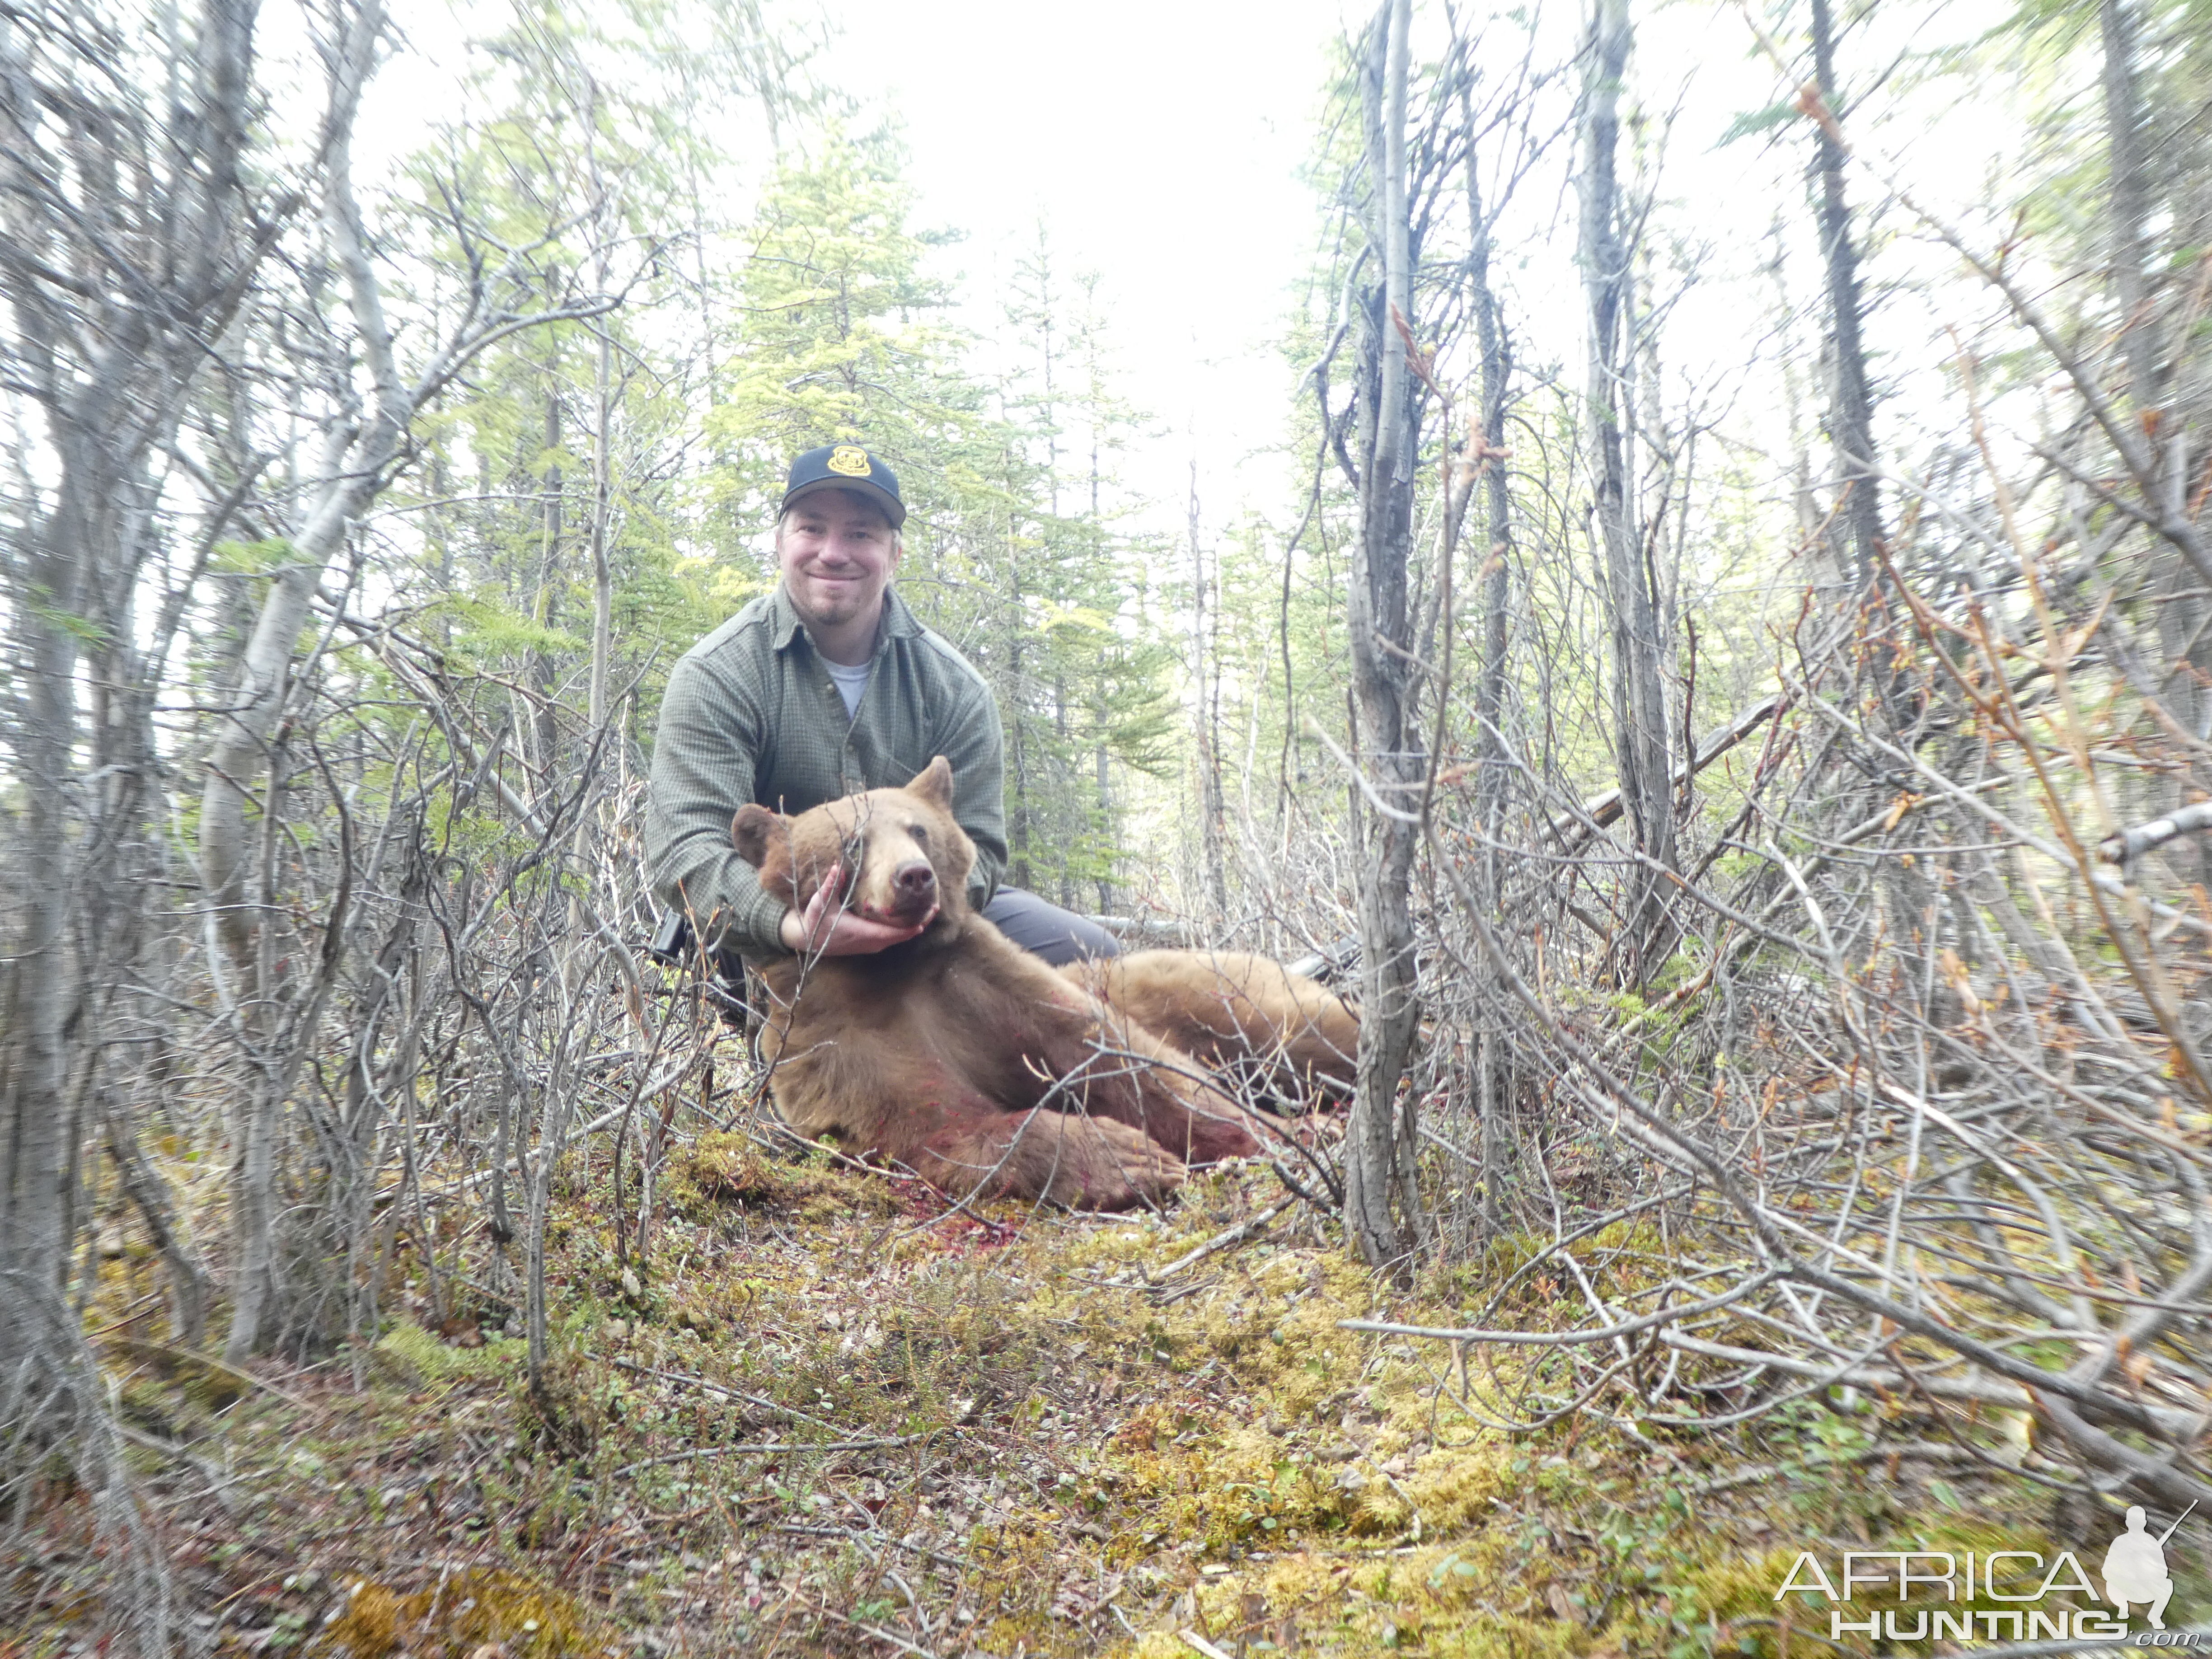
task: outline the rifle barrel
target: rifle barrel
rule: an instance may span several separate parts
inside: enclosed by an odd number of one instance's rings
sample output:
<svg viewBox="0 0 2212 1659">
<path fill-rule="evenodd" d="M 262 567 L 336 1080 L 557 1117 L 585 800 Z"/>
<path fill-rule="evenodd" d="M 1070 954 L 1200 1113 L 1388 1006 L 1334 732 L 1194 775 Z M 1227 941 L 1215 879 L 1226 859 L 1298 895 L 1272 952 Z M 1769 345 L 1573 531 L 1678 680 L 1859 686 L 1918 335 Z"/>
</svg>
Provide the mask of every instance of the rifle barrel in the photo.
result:
<svg viewBox="0 0 2212 1659">
<path fill-rule="evenodd" d="M 2197 1502 L 2193 1499 L 2191 1504 L 2160 1537 L 2158 1541 L 2162 1547 L 2197 1505 Z"/>
</svg>

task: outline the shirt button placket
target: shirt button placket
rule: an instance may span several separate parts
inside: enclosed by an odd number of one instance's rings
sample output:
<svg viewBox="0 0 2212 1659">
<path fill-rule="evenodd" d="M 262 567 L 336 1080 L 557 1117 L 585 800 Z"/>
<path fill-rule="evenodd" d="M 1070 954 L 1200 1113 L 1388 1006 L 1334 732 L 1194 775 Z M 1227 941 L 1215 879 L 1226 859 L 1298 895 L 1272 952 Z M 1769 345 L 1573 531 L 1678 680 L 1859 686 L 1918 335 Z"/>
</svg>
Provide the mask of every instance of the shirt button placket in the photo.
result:
<svg viewBox="0 0 2212 1659">
<path fill-rule="evenodd" d="M 825 688 L 829 705 L 834 720 L 844 727 L 846 734 L 840 744 L 839 763 L 839 786 L 842 795 L 860 793 L 854 781 L 851 763 L 850 720 L 843 706 L 842 696 L 832 681 Z"/>
</svg>

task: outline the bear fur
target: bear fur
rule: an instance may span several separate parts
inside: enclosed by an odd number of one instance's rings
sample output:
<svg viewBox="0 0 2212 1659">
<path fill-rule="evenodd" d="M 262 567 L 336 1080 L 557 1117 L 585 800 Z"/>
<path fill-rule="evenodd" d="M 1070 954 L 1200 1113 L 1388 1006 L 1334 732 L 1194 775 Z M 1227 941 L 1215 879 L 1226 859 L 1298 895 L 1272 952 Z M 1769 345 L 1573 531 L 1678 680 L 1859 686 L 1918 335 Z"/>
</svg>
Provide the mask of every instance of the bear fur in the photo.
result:
<svg viewBox="0 0 2212 1659">
<path fill-rule="evenodd" d="M 1358 1018 L 1340 998 L 1315 980 L 1293 973 L 1270 957 L 1254 954 L 1196 951 L 1150 950 L 1067 964 L 1060 970 L 1106 1005 L 1169 1043 L 1218 1071 L 1238 1073 L 1288 1098 L 1308 1099 L 1349 1094 L 1355 1079 Z"/>
<path fill-rule="evenodd" d="M 1182 1182 L 1188 1166 L 1261 1152 L 1270 1123 L 1213 1084 L 1203 1062 L 1163 1040 L 1130 1010 L 1168 1006 L 1136 994 L 1157 975 L 1115 978 L 1112 1005 L 1014 945 L 967 904 L 974 848 L 953 817 L 951 766 L 941 756 L 907 786 L 848 796 L 790 818 L 749 804 L 732 820 L 732 842 L 769 891 L 804 910 L 834 866 L 844 870 L 842 902 L 862 915 L 907 927 L 927 919 L 919 936 L 873 955 L 778 958 L 758 968 L 771 1000 L 759 1041 L 775 1107 L 787 1123 L 808 1138 L 833 1133 L 848 1146 L 906 1166 L 948 1194 L 1039 1199 L 1083 1209 L 1117 1209 L 1159 1200 Z M 1187 980 L 1219 1001 L 1218 979 L 1186 975 Z M 1207 1030 L 1204 1011 L 1178 1029 Z M 1262 1054 L 1284 1048 L 1271 1030 Z M 1216 1032 L 1213 1053 L 1231 1045 Z"/>
</svg>

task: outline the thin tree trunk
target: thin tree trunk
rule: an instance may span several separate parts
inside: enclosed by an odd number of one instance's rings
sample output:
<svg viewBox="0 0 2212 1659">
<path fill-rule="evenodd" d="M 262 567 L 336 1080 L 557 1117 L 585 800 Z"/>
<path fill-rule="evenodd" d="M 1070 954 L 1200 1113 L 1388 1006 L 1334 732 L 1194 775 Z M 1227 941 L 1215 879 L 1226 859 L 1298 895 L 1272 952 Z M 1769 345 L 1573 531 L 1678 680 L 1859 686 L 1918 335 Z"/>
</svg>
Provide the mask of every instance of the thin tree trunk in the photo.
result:
<svg viewBox="0 0 2212 1659">
<path fill-rule="evenodd" d="M 1818 125 L 1818 166 L 1821 187 L 1819 217 L 1835 349 L 1835 380 L 1831 434 L 1839 486 L 1845 493 L 1840 516 L 1849 540 L 1856 577 L 1862 592 L 1875 584 L 1884 538 L 1871 423 L 1871 400 L 1862 331 L 1863 306 L 1844 181 L 1844 151 L 1829 124 Z M 1829 111 L 1838 117 L 1830 0 L 1811 0 L 1812 40 L 1817 87 Z"/>
<path fill-rule="evenodd" d="M 185 1235 L 167 1182 L 146 1158 L 126 1103 L 114 1103 L 107 1111 L 106 1128 L 110 1152 L 125 1189 L 133 1200 L 169 1273 L 172 1297 L 172 1338 L 179 1346 L 196 1349 L 204 1340 L 211 1284 L 204 1265 Z"/>
<path fill-rule="evenodd" d="M 1656 599 L 1638 532 L 1626 450 L 1630 357 L 1630 252 L 1620 240 L 1620 191 L 1616 174 L 1620 94 L 1632 43 L 1626 0 L 1597 0 L 1586 71 L 1579 246 L 1589 319 L 1589 411 L 1591 470 L 1612 649 L 1617 773 L 1635 849 L 1642 857 L 1629 884 L 1631 905 L 1616 963 L 1624 983 L 1643 984 L 1672 951 L 1674 933 L 1668 906 L 1666 875 L 1677 863 L 1670 740 L 1662 667 L 1664 650 Z"/>
<path fill-rule="evenodd" d="M 1364 832 L 1358 881 L 1363 1012 L 1354 1097 L 1346 1137 L 1345 1200 L 1347 1227 L 1357 1249 L 1370 1264 L 1405 1266 L 1420 1236 L 1420 1197 L 1409 1176 L 1417 1128 L 1410 1095 L 1401 1108 L 1397 1097 L 1419 1019 L 1409 890 L 1417 828 L 1401 818 L 1419 803 L 1424 771 L 1410 715 L 1407 660 L 1413 643 L 1407 571 L 1418 456 L 1415 400 L 1406 341 L 1413 328 L 1411 231 L 1407 218 L 1406 121 L 1411 0 L 1388 0 L 1370 27 L 1363 76 L 1373 228 L 1380 241 L 1383 283 L 1364 308 L 1361 368 L 1366 430 L 1348 622 L 1360 757 L 1387 810 L 1359 812 Z"/>
<path fill-rule="evenodd" d="M 608 716 L 607 700 L 611 659 L 612 574 L 607 543 L 611 518 L 611 422 L 614 398 L 613 347 L 609 328 L 604 321 L 595 325 L 595 420 L 592 456 L 593 502 L 589 540 L 593 578 L 593 621 L 587 714 L 592 741 L 598 742 Z M 611 199 L 601 173 L 596 141 L 599 127 L 598 83 L 588 77 L 585 129 L 595 207 L 602 220 L 599 250 L 593 266 L 596 289 L 605 293 L 611 284 L 607 236 L 613 227 L 604 222 Z"/>
<path fill-rule="evenodd" d="M 1035 889 L 1035 872 L 1031 859 L 1033 815 L 1030 784 L 1026 688 L 1023 685 L 1025 617 L 1019 564 L 1012 556 L 1014 544 L 1013 526 L 1010 518 L 1006 526 L 1010 574 L 1007 603 L 1004 609 L 1008 683 L 1012 691 L 1006 724 L 1011 787 L 1007 814 L 1011 884 L 1026 891 Z"/>
<path fill-rule="evenodd" d="M 1199 836 L 1206 905 L 1217 925 L 1226 917 L 1225 808 L 1218 751 L 1217 678 L 1209 674 L 1208 602 L 1209 586 L 1201 541 L 1197 460 L 1194 453 L 1190 464 L 1190 485 L 1188 503 L 1188 532 L 1193 594 L 1190 617 L 1191 656 L 1196 696 L 1194 732 L 1201 807 Z"/>
<path fill-rule="evenodd" d="M 76 1131 L 69 1103 L 66 1020 L 70 981 L 68 922 L 73 878 L 67 786 L 76 737 L 76 636 L 64 623 L 76 614 L 86 560 L 71 497 L 77 484 L 65 473 L 59 507 L 38 532 L 36 573 L 49 603 L 14 606 L 21 647 L 28 666 L 23 725 L 16 738 L 18 777 L 25 783 L 20 842 L 22 929 L 8 973 L 5 1139 L 0 1148 L 0 1269 L 23 1273 L 58 1291 L 68 1263 L 67 1171 Z"/>
<path fill-rule="evenodd" d="M 1811 0 L 1811 39 L 1818 91 L 1831 120 L 1818 123 L 1817 160 L 1821 183 L 1819 217 L 1835 356 L 1832 403 L 1828 418 L 1838 483 L 1843 493 L 1838 513 L 1850 550 L 1850 565 L 1862 600 L 1892 611 L 1892 584 L 1881 566 L 1887 538 L 1872 427 L 1872 402 L 1862 328 L 1863 304 L 1844 189 L 1845 154 L 1841 142 L 1830 0 Z M 1934 894 L 1923 866 L 1887 859 L 1881 864 L 1879 885 L 1891 939 L 1909 939 L 1934 921 Z M 1917 748 L 1920 710 L 1897 657 L 1869 653 L 1862 661 L 1897 740 Z M 1917 998 L 1915 982 L 1908 981 L 1905 993 Z M 1865 804 L 1884 793 L 1877 784 Z"/>
<path fill-rule="evenodd" d="M 2120 341 L 2129 372 L 2130 395 L 2139 411 L 2155 410 L 2161 402 L 2159 368 L 2161 350 L 2160 333 L 2145 270 L 2149 190 L 2146 176 L 2145 139 L 2136 82 L 2135 21 L 2126 0 L 2100 0 L 2100 19 L 2103 52 L 2101 84 L 2107 127 L 2112 275 L 2120 314 Z"/>
<path fill-rule="evenodd" d="M 554 1175 L 565 1152 L 576 1091 L 573 1075 L 579 994 L 588 981 L 589 963 L 598 959 L 598 945 L 583 938 L 574 908 L 569 906 L 562 944 L 549 952 L 560 1034 L 552 1043 L 552 1062 L 541 1092 L 538 1156 L 526 1165 L 526 1317 L 529 1391 L 549 1421 L 558 1421 L 559 1407 L 548 1385 L 549 1325 L 545 1278 L 546 1230 L 550 1210 Z M 648 1205 L 653 1164 L 647 1164 L 641 1177 L 641 1206 Z"/>
<path fill-rule="evenodd" d="M 1101 844 L 1110 848 L 1114 843 L 1113 803 L 1108 744 L 1102 738 L 1095 744 L 1095 768 L 1097 826 Z M 1109 915 L 1115 912 L 1115 894 L 1109 865 L 1102 865 L 1097 884 L 1100 912 Z M 1104 726 L 1104 714 L 1102 708 L 1097 718 L 1101 730 Z"/>
<path fill-rule="evenodd" d="M 536 693 L 525 728 L 534 783 L 533 798 L 541 805 L 557 787 L 556 777 L 559 757 L 559 729 L 555 707 L 556 676 L 551 655 L 544 647 L 533 647 L 527 659 L 527 681 Z M 560 573 L 564 523 L 564 473 L 557 459 L 548 464 L 540 483 L 543 496 L 543 540 L 532 606 L 532 619 L 539 629 L 550 630 L 561 623 Z M 549 348 L 551 354 L 544 420 L 544 450 L 550 455 L 557 456 L 564 437 L 557 348 Z"/>
<path fill-rule="evenodd" d="M 1462 125 L 1470 137 L 1466 174 L 1470 228 L 1468 275 L 1474 301 L 1483 388 L 1480 443 L 1488 544 L 1482 569 L 1483 635 L 1477 682 L 1476 822 L 1486 843 L 1478 864 L 1479 897 L 1495 919 L 1500 897 L 1498 854 L 1510 793 L 1510 775 L 1503 729 L 1508 665 L 1511 540 L 1510 483 L 1504 455 L 1512 349 L 1491 276 L 1490 222 L 1484 209 L 1472 136 L 1475 130 L 1468 92 L 1462 87 Z M 1486 1026 L 1477 1042 L 1477 1093 L 1482 1182 L 1480 1222 L 1486 1237 L 1498 1227 L 1510 1151 L 1498 1076 L 1495 1036 Z"/>
<path fill-rule="evenodd" d="M 233 1315 L 224 1351 L 225 1363 L 239 1365 L 255 1350 L 275 1291 L 275 1151 L 278 1116 L 289 1086 L 289 1072 L 277 1058 L 283 1027 L 275 930 L 268 922 L 274 911 L 276 866 L 285 779 L 285 744 L 280 737 L 271 757 L 262 817 L 260 875 L 252 908 L 262 921 L 255 931 L 252 992 L 240 1012 L 252 1048 L 252 1080 L 240 1105 L 232 1188 Z M 281 680 L 273 700 L 284 701 Z"/>
<path fill-rule="evenodd" d="M 1055 675 L 1054 692 L 1057 745 L 1054 753 L 1056 814 L 1065 827 L 1056 851 L 1059 878 L 1059 902 L 1064 908 L 1073 909 L 1076 901 L 1072 850 L 1079 844 L 1084 816 L 1078 801 L 1072 763 L 1075 755 L 1070 739 L 1069 705 L 1065 674 Z"/>
<path fill-rule="evenodd" d="M 594 587 L 593 624 L 587 717 L 594 738 L 605 724 L 611 651 L 612 576 L 607 542 L 611 510 L 611 442 L 612 349 L 605 325 L 598 330 L 596 374 L 596 424 L 593 450 L 593 507 L 590 539 Z"/>
</svg>

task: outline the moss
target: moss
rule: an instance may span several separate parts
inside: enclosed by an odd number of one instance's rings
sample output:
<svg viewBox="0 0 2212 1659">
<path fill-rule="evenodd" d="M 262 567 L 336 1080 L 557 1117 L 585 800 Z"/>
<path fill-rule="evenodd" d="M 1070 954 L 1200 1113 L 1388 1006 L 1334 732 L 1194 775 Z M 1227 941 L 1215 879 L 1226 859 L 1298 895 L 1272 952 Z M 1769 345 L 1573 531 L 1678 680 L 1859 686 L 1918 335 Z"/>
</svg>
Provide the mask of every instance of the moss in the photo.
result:
<svg viewBox="0 0 2212 1659">
<path fill-rule="evenodd" d="M 1510 1497 L 1520 1490 L 1520 1479 L 1509 1469 L 1510 1444 L 1503 1437 L 1489 1437 L 1424 1458 L 1405 1485 L 1428 1530 L 1450 1535 L 1489 1522 L 1498 1510 L 1510 1510 Z"/>
<path fill-rule="evenodd" d="M 882 1178 L 831 1167 L 816 1153 L 799 1162 L 772 1157 L 747 1135 L 736 1132 L 714 1132 L 702 1136 L 672 1158 L 661 1176 L 660 1196 L 676 1213 L 696 1222 L 712 1221 L 723 1206 L 796 1212 L 801 1218 L 822 1223 L 848 1213 L 888 1215 L 897 1212 L 900 1200 L 889 1182 Z"/>
<path fill-rule="evenodd" d="M 503 1381 L 514 1376 L 526 1358 L 526 1347 L 521 1341 L 494 1339 L 473 1348 L 451 1345 L 413 1321 L 401 1320 L 394 1322 L 375 1345 L 375 1353 L 386 1375 L 404 1383 L 418 1383 L 438 1394 L 463 1382 Z"/>
<path fill-rule="evenodd" d="M 173 1387 L 204 1414 L 227 1412 L 251 1392 L 252 1377 L 214 1358 L 165 1344 L 122 1336 L 103 1345 L 103 1353 L 112 1362 L 124 1358 Z"/>
<path fill-rule="evenodd" d="M 354 1581 L 345 1603 L 324 1635 L 325 1644 L 353 1659 L 391 1659 L 403 1652 L 417 1659 L 461 1659 L 494 1644 L 512 1659 L 562 1659 L 564 1656 L 595 1653 L 605 1644 L 599 1621 L 572 1597 L 509 1571 L 467 1571 L 443 1577 L 426 1588 L 405 1593 L 364 1578 Z"/>
</svg>

